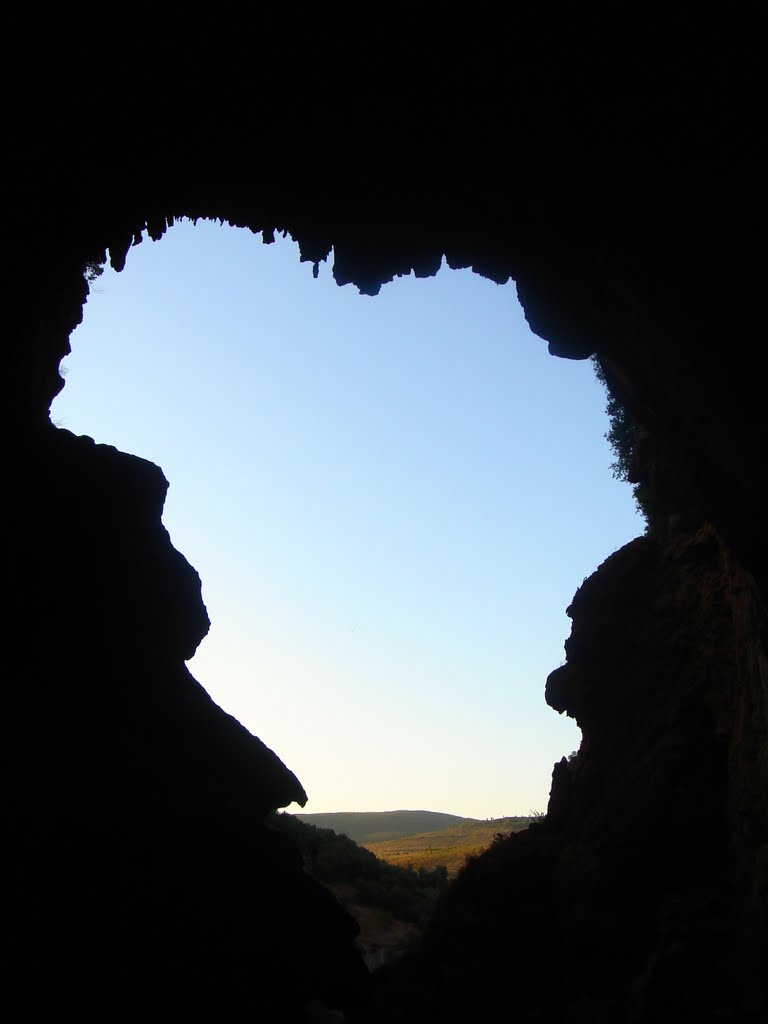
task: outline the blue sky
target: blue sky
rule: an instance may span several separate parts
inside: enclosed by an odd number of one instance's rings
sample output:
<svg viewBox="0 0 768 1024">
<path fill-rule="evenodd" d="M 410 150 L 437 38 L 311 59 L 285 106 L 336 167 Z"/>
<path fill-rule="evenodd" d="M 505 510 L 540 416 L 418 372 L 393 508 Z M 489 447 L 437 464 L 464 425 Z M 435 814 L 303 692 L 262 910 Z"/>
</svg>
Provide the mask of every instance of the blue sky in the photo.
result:
<svg viewBox="0 0 768 1024">
<path fill-rule="evenodd" d="M 611 479 L 604 395 L 589 363 L 555 359 L 527 327 L 512 284 L 500 287 L 466 271 L 441 270 L 434 279 L 397 279 L 373 299 L 335 285 L 327 265 L 315 281 L 290 238 L 265 247 L 258 236 L 210 223 L 183 223 L 131 250 L 123 274 L 106 270 L 95 286 L 66 362 L 66 387 L 52 407 L 54 422 L 160 464 L 171 484 L 163 520 L 175 544 L 198 570 L 213 626 L 189 667 L 216 701 L 274 749 L 300 778 L 309 795 L 308 811 L 426 808 L 485 818 L 545 809 L 553 762 L 579 745 L 579 729 L 544 705 L 546 674 L 561 663 L 570 623 L 564 612 L 577 586 L 615 549 L 643 531 L 628 485 Z"/>
</svg>

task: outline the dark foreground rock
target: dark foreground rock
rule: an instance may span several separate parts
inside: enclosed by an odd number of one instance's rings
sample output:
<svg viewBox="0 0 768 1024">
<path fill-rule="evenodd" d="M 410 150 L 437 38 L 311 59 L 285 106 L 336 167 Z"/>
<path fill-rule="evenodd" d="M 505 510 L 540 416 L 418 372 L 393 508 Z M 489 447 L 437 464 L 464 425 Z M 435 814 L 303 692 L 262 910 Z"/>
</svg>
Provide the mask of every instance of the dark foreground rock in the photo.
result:
<svg viewBox="0 0 768 1024">
<path fill-rule="evenodd" d="M 19 582 L 7 614 L 5 726 L 4 749 L 13 773 L 6 804 L 13 869 L 4 901 L 4 923 L 11 942 L 6 1003 L 13 1021 L 58 1019 L 63 1006 L 75 1008 L 82 1019 L 112 1021 L 222 1020 L 274 1010 L 274 1020 L 292 1020 L 311 999 L 330 1006 L 354 1006 L 365 993 L 368 975 L 353 944 L 357 927 L 332 896 L 305 873 L 295 844 L 263 823 L 269 809 L 306 799 L 300 783 L 273 752 L 215 705 L 184 665 L 209 627 L 197 574 L 173 547 L 160 519 L 167 483 L 157 466 L 50 427 L 40 432 L 14 464 L 13 492 L 23 497 L 11 528 L 11 578 Z"/>
<path fill-rule="evenodd" d="M 464 873 L 442 907 L 410 976 L 386 991 L 394 1019 L 652 1024 L 662 1021 L 764 1021 L 768 758 L 765 618 L 768 588 L 768 501 L 763 226 L 765 179 L 763 54 L 747 52 L 749 26 L 728 60 L 727 24 L 708 48 L 691 33 L 684 47 L 563 61 L 526 50 L 515 34 L 492 29 L 478 46 L 465 31 L 453 46 L 368 32 L 363 46 L 318 30 L 307 42 L 243 30 L 211 11 L 194 39 L 166 42 L 142 21 L 142 38 L 119 52 L 130 22 L 83 48 L 63 33 L 46 53 L 41 28 L 14 35 L 5 129 L 3 379 L 4 748 L 7 755 L 6 990 L 9 1019 L 288 1021 L 358 1004 L 367 980 L 353 951 L 350 920 L 303 875 L 294 850 L 264 830 L 264 813 L 302 795 L 301 786 L 277 757 L 211 703 L 183 665 L 208 627 L 195 573 L 173 548 L 159 521 L 165 482 L 151 465 L 52 429 L 48 409 L 63 382 L 58 369 L 87 296 L 86 267 L 107 259 L 121 270 L 133 244 L 159 239 L 178 217 L 219 218 L 270 239 L 289 231 L 309 264 L 333 256 L 335 280 L 372 294 L 398 274 L 434 275 L 442 261 L 516 285 L 529 322 L 556 356 L 581 359 L 597 352 L 612 391 L 640 426 L 637 472 L 652 500 L 653 535 L 617 553 L 576 595 L 567 665 L 549 680 L 549 701 L 581 722 L 586 738 L 577 760 L 556 766 L 548 820 L 494 849 Z M 226 68 L 208 72 L 207 50 L 224 54 Z"/>
<path fill-rule="evenodd" d="M 575 717 L 585 736 L 578 755 L 555 766 L 547 818 L 497 844 L 469 865 L 444 897 L 417 957 L 380 983 L 378 1019 L 397 1022 L 514 1020 L 523 1022 L 708 1021 L 760 1021 L 764 1005 L 768 844 L 758 797 L 763 785 L 753 769 L 765 744 L 765 733 L 755 748 L 745 741 L 744 724 L 755 721 L 768 676 L 767 620 L 753 585 L 710 525 L 690 534 L 639 538 L 609 558 L 579 589 L 569 610 L 574 622 L 565 665 L 551 674 L 546 687 L 550 705 Z"/>
</svg>

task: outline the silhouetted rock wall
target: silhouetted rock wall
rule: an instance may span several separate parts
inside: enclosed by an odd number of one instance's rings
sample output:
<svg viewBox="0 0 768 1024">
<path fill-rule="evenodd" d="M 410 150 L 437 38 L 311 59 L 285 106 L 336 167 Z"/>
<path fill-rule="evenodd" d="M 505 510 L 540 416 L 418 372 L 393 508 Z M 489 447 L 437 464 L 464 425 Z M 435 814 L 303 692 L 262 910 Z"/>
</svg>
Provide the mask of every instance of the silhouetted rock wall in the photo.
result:
<svg viewBox="0 0 768 1024">
<path fill-rule="evenodd" d="M 13 1020 L 40 1020 L 58 1016 L 61 1006 L 75 1006 L 88 1019 L 128 1020 L 211 1019 L 276 1006 L 277 1019 L 287 1019 L 310 998 L 348 1005 L 365 992 L 366 974 L 352 943 L 357 927 L 326 892 L 303 872 L 301 859 L 292 844 L 262 823 L 269 809 L 307 799 L 299 782 L 272 752 L 214 704 L 184 666 L 209 628 L 197 574 L 174 548 L 160 520 L 167 484 L 157 466 L 50 426 L 31 437 L 15 466 L 10 578 L 15 582 L 4 655 L 8 667 L 5 749 L 14 772 L 8 802 L 14 865 L 11 890 L 5 901 L 5 922 L 13 941 Z"/>
<path fill-rule="evenodd" d="M 565 665 L 549 675 L 547 702 L 576 718 L 584 733 L 578 755 L 555 766 L 547 819 L 509 838 L 470 864 L 446 895 L 415 963 L 382 997 L 382 1019 L 402 1021 L 518 1020 L 523 1021 L 760 1021 L 765 982 L 767 876 L 764 863 L 765 721 L 754 717 L 767 681 L 768 621 L 751 582 L 710 525 L 692 534 L 640 538 L 615 553 L 579 588 L 569 612 L 574 621 Z M 745 744 L 744 721 L 753 721 L 757 735 Z"/>
<path fill-rule="evenodd" d="M 310 997 L 351 1006 L 364 988 L 346 919 L 303 876 L 295 857 L 260 824 L 264 812 L 301 794 L 300 785 L 276 757 L 212 704 L 183 665 L 208 626 L 195 573 L 173 549 L 160 521 L 165 482 L 151 465 L 52 429 L 47 418 L 70 332 L 82 316 L 85 263 L 107 254 L 118 269 L 143 231 L 158 239 L 176 217 L 216 217 L 264 234 L 288 230 L 310 263 L 333 254 L 335 279 L 372 293 L 398 273 L 434 274 L 442 258 L 501 282 L 514 277 L 530 323 L 557 355 L 580 359 L 598 351 L 612 386 L 644 429 L 640 471 L 654 493 L 654 535 L 616 554 L 577 594 L 567 667 L 549 680 L 550 700 L 583 723 L 587 740 L 576 763 L 557 766 L 548 821 L 492 852 L 463 876 L 436 922 L 404 1005 L 447 1008 L 496 1007 L 513 969 L 536 998 L 522 1000 L 530 1021 L 699 1019 L 750 1020 L 759 1004 L 766 888 L 766 746 L 765 589 L 768 584 L 765 375 L 757 342 L 763 318 L 755 221 L 763 186 L 759 67 L 651 59 L 568 69 L 546 61 L 523 63 L 502 44 L 462 51 L 460 59 L 374 51 L 352 64 L 323 50 L 291 50 L 291 65 L 308 85 L 296 98 L 278 96 L 275 64 L 250 58 L 205 81 L 187 53 L 145 63 L 141 76 L 99 71 L 70 54 L 53 90 L 15 99 L 5 141 L 12 156 L 3 228 L 12 254 L 4 309 L 8 582 L 6 747 L 12 768 L 10 811 L 13 893 L 8 919 L 17 1017 L 37 1019 L 76 1005 L 83 1019 L 228 1018 L 242 1012 L 290 1021 Z"/>
</svg>

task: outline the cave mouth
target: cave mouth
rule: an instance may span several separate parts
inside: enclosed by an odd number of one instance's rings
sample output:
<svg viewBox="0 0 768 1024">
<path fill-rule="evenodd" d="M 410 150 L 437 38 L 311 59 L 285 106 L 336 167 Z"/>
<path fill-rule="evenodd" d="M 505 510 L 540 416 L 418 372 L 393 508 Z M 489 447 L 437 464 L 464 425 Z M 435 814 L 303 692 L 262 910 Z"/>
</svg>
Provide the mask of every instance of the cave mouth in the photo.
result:
<svg viewBox="0 0 768 1024">
<path fill-rule="evenodd" d="M 603 559 L 642 530 L 629 488 L 610 478 L 603 393 L 588 364 L 553 359 L 528 329 L 511 285 L 497 286 L 467 271 L 442 271 L 432 279 L 398 278 L 373 299 L 336 287 L 325 267 L 314 280 L 289 238 L 264 247 L 248 232 L 208 223 L 180 222 L 158 243 L 134 247 L 122 275 L 107 272 L 96 284 L 67 365 L 67 384 L 51 412 L 58 425 L 158 463 L 171 483 L 163 520 L 174 544 L 199 571 L 213 628 L 189 666 L 216 702 L 272 747 L 301 780 L 310 795 L 307 811 L 422 808 L 478 817 L 503 817 L 544 809 L 552 764 L 578 746 L 578 729 L 543 704 L 544 680 L 558 663 L 569 628 L 564 612 L 576 587 Z"/>
</svg>

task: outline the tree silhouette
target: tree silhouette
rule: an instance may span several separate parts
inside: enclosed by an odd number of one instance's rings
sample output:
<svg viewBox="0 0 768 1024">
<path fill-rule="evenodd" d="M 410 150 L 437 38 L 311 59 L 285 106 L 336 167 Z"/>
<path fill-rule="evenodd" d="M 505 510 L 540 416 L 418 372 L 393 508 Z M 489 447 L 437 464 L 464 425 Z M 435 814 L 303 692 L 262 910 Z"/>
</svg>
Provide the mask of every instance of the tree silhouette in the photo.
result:
<svg viewBox="0 0 768 1024">
<path fill-rule="evenodd" d="M 599 359 L 596 355 L 592 357 L 594 372 L 606 391 L 606 410 L 609 420 L 609 429 L 605 435 L 615 456 L 611 468 L 614 478 L 632 483 L 635 502 L 647 525 L 650 520 L 650 503 L 646 485 L 633 479 L 633 470 L 637 446 L 638 428 L 637 423 L 625 407 L 612 392 Z"/>
</svg>

